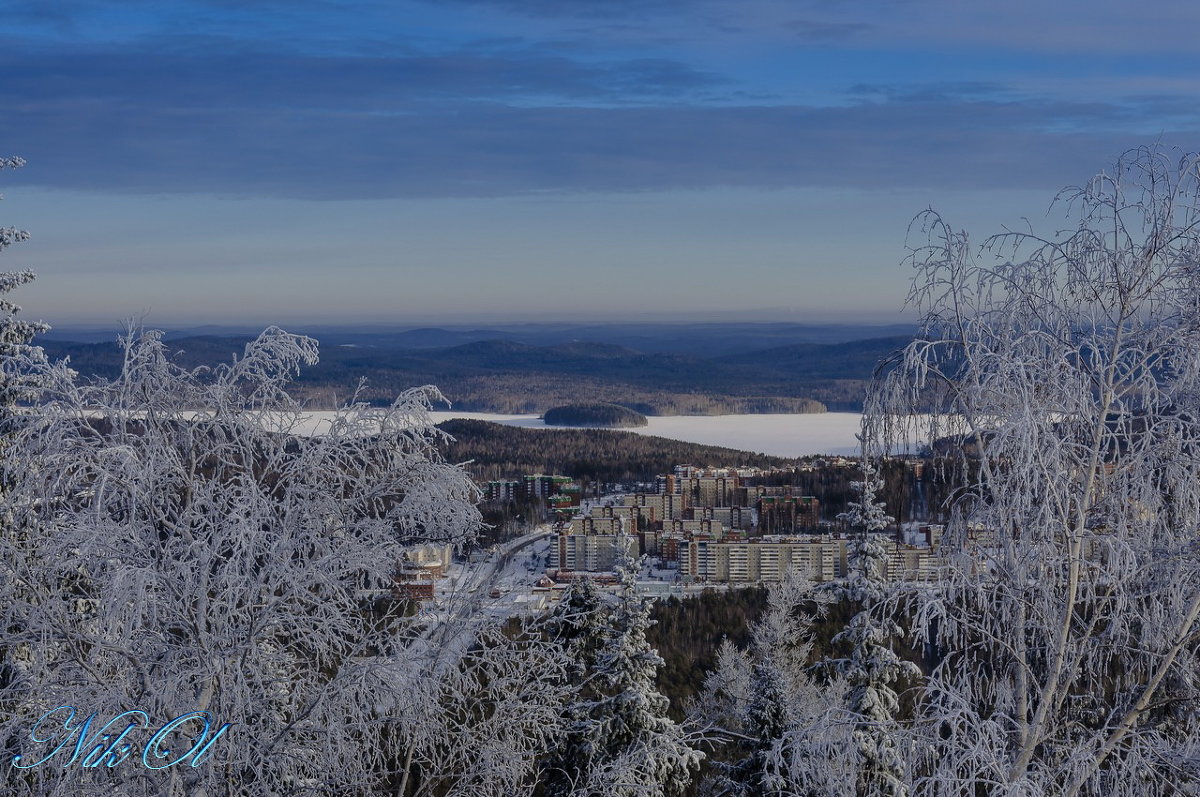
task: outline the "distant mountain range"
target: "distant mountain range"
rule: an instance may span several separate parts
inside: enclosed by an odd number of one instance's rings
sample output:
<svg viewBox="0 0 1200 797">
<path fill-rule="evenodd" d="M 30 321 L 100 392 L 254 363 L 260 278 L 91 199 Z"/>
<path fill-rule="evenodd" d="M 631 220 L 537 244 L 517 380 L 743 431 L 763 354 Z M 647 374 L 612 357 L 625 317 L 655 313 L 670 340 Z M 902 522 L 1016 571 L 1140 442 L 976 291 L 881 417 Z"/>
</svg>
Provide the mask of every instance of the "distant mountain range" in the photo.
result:
<svg viewBox="0 0 1200 797">
<path fill-rule="evenodd" d="M 858 409 L 877 362 L 909 341 L 911 329 L 770 324 L 708 324 L 700 325 L 623 325 L 580 327 L 541 325 L 484 330 L 429 328 L 379 331 L 343 329 L 307 330 L 321 341 L 321 363 L 304 371 L 296 383 L 297 394 L 325 407 L 345 399 L 362 377 L 369 381 L 365 399 L 386 402 L 402 389 L 420 384 L 437 384 L 457 409 L 502 412 L 541 412 L 556 405 L 600 401 L 623 404 L 646 414 L 708 414 L 732 412 L 804 412 Z M 51 334 L 39 340 L 52 358 L 69 356 L 73 367 L 85 375 L 111 377 L 119 371 L 122 355 L 116 343 L 62 339 Z M 228 362 L 253 337 L 246 334 L 173 335 L 168 339 L 177 364 L 188 367 Z M 865 332 L 873 336 L 840 339 Z"/>
<path fill-rule="evenodd" d="M 490 326 L 483 328 L 464 326 L 429 327 L 321 325 L 287 326 L 288 331 L 311 336 L 328 345 L 354 345 L 393 349 L 436 349 L 483 341 L 506 341 L 534 346 L 552 346 L 575 342 L 604 342 L 648 353 L 677 353 L 711 357 L 800 344 L 834 344 L 881 337 L 910 335 L 915 331 L 912 325 L 809 324 L 777 322 L 732 322 L 728 323 L 642 324 L 625 323 L 580 325 L 541 323 Z M 239 337 L 256 335 L 262 327 L 212 325 L 163 330 L 165 340 L 201 337 Z M 53 328 L 42 340 L 81 342 L 112 342 L 120 330 L 109 327 L 66 326 Z"/>
</svg>

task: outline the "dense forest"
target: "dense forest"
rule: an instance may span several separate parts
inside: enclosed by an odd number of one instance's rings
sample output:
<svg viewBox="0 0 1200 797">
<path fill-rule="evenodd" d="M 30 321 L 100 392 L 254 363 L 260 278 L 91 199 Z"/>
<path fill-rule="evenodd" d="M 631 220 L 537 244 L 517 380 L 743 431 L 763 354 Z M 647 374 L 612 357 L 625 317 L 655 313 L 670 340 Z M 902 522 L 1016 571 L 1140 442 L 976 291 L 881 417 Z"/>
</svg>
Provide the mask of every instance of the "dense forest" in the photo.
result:
<svg viewBox="0 0 1200 797">
<path fill-rule="evenodd" d="M 743 649 L 748 646 L 751 626 L 759 619 L 766 607 L 768 588 L 761 586 L 723 590 L 707 590 L 683 600 L 673 597 L 655 602 L 651 614 L 655 624 L 648 630 L 647 639 L 665 661 L 657 675 L 656 685 L 659 691 L 671 700 L 671 716 L 680 719 L 684 717 L 689 704 L 699 692 L 708 673 L 715 669 L 717 651 L 724 638 Z"/>
<path fill-rule="evenodd" d="M 508 478 L 527 473 L 559 473 L 590 483 L 602 482 L 623 483 L 650 481 L 681 463 L 718 466 L 782 467 L 794 463 L 790 459 L 615 430 L 595 429 L 528 429 L 475 420 L 453 419 L 438 425 L 455 440 L 443 444 L 443 454 L 451 462 L 468 462 L 467 468 L 480 480 Z"/>
<path fill-rule="evenodd" d="M 553 408 L 545 412 L 543 419 L 546 426 L 627 427 L 645 426 L 648 422 L 646 416 L 632 409 L 617 404 L 603 403 L 589 403 L 568 405 Z"/>
</svg>

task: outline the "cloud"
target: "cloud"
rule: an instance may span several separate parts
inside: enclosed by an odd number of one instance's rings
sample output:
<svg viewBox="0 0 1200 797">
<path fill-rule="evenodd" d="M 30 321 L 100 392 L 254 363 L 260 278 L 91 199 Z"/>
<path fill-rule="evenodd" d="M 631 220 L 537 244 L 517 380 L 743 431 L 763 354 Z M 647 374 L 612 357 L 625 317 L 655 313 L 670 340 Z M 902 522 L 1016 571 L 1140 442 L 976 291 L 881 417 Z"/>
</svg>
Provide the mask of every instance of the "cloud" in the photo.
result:
<svg viewBox="0 0 1200 797">
<path fill-rule="evenodd" d="M 610 19 L 628 17 L 642 18 L 649 14 L 676 12 L 710 5 L 711 0 L 447 0 L 451 3 L 466 5 L 496 6 L 512 12 L 528 16 L 547 17 Z M 445 0 L 432 0 L 438 3 Z"/>
<path fill-rule="evenodd" d="M 515 102 L 558 99 L 623 102 L 678 96 L 717 85 L 718 79 L 667 59 L 643 58 L 587 63 L 533 50 L 518 53 L 454 52 L 445 54 L 384 57 L 309 56 L 243 51 L 220 40 L 189 40 L 163 52 L 92 52 L 67 55 L 29 54 L 14 48 L 0 58 L 0 100 L 8 109 L 33 109 L 48 104 L 108 102 L 163 110 L 280 107 L 307 109 L 409 110 L 404 102 L 483 98 Z"/>
<path fill-rule="evenodd" d="M 1011 89 L 1012 70 L 980 70 L 957 82 L 895 75 L 896 83 L 859 83 L 843 94 L 827 88 L 825 100 L 846 106 L 814 108 L 790 98 L 804 95 L 802 77 L 778 79 L 761 65 L 778 51 L 754 59 L 738 51 L 706 61 L 742 75 L 740 84 L 691 63 L 688 50 L 623 47 L 572 48 L 505 30 L 422 38 L 355 36 L 346 47 L 278 39 L 173 29 L 113 45 L 91 41 L 62 46 L 0 34 L 0 105 L 4 120 L 2 148 L 27 156 L 32 164 L 8 180 L 102 190 L 321 198 L 503 195 L 536 192 L 663 190 L 725 186 L 782 187 L 1052 187 L 1084 177 L 1126 147 L 1159 136 L 1178 141 L 1200 128 L 1200 116 L 1184 91 L 1156 94 L 1153 71 L 1132 99 L 1100 92 L 1101 101 L 1054 100 Z M 750 30 L 776 20 L 794 51 L 796 35 L 820 42 L 879 36 L 883 23 L 828 22 L 819 14 L 777 16 L 779 4 L 750 0 L 740 10 Z M 640 26 L 653 23 L 637 9 L 708 8 L 704 0 L 605 0 L 594 4 L 561 0 L 457 0 L 545 10 L 550 4 L 584 18 L 586 8 L 625 13 Z M 813 64 L 837 64 L 844 55 L 864 67 L 854 73 L 874 80 L 869 56 L 847 49 Z M 332 7 L 326 1 L 305 0 L 296 6 L 317 13 Z M 927 11 L 942 0 L 919 0 L 906 5 Z M 266 0 L 249 4 L 204 0 L 210 4 L 260 8 Z M 102 8 L 99 3 L 73 0 L 72 8 Z M 875 5 L 867 0 L 852 7 L 860 16 Z M 153 6 L 128 0 L 104 8 Z"/>
<path fill-rule="evenodd" d="M 784 27 L 794 33 L 800 39 L 816 43 L 825 42 L 840 42 L 852 39 L 875 29 L 875 25 L 865 22 L 836 22 L 805 19 L 796 19 L 785 23 Z"/>
<path fill-rule="evenodd" d="M 861 83 L 850 86 L 846 93 L 852 98 L 867 100 L 872 99 L 884 99 L 889 102 L 919 103 L 985 99 L 990 100 L 1015 98 L 1016 94 L 1011 88 L 1000 83 L 983 81 L 938 81 L 920 84 Z"/>
<path fill-rule="evenodd" d="M 805 186 L 998 188 L 1053 187 L 1084 179 L 1126 147 L 1147 141 L 1145 134 L 1121 129 L 1132 114 L 1116 107 L 974 102 L 878 103 L 846 108 L 762 107 L 514 107 L 491 103 L 462 103 L 383 114 L 357 108 L 238 108 L 137 106 L 100 102 L 39 103 L 23 109 L 8 136 L 9 149 L 30 159 L 30 165 L 9 179 L 52 186 L 117 191 L 298 197 L 315 199 L 502 195 L 538 192 L 644 191 L 735 186 L 774 188 Z"/>
</svg>

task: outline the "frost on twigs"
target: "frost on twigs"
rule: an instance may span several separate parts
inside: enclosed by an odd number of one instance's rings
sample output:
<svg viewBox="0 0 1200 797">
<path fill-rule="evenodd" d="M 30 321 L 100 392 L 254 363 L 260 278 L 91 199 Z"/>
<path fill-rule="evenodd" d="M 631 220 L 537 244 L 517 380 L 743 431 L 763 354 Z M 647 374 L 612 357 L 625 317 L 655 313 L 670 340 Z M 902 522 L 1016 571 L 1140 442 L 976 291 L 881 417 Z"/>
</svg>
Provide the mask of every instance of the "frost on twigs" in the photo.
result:
<svg viewBox="0 0 1200 797">
<path fill-rule="evenodd" d="M 926 316 L 921 333 L 869 400 L 869 416 L 922 422 L 936 463 L 961 473 L 962 488 L 947 508 L 950 519 L 939 553 L 947 565 L 942 579 L 917 593 L 915 624 L 934 660 L 912 727 L 913 789 L 924 794 L 1156 795 L 1189 792 L 1198 786 L 1195 745 L 1200 707 L 1193 684 L 1199 668 L 1200 558 L 1195 555 L 1200 518 L 1200 282 L 1200 165 L 1194 157 L 1172 158 L 1156 148 L 1127 152 L 1113 170 L 1059 196 L 1074 227 L 1048 237 L 1008 231 L 975 247 L 930 210 L 913 224 L 914 303 Z"/>
<path fill-rule="evenodd" d="M 638 594 L 635 584 L 640 562 L 623 554 L 617 568 L 621 584 L 612 605 L 587 581 L 571 586 L 547 627 L 575 665 L 570 673 L 578 687 L 561 712 L 562 733 L 542 763 L 542 794 L 581 797 L 677 797 L 686 793 L 703 756 L 683 727 L 668 716 L 669 700 L 656 689 L 655 678 L 664 661 L 646 639 L 646 631 L 651 625 L 651 599 Z"/>
<path fill-rule="evenodd" d="M 15 317 L 21 308 L 7 298 L 7 294 L 34 279 L 33 271 L 0 271 L 0 407 L 11 408 L 18 403 L 31 400 L 37 383 L 27 374 L 21 374 L 14 358 L 26 358 L 37 359 L 42 357 L 42 349 L 30 345 L 33 338 L 49 329 L 47 325 L 37 322 L 31 322 Z M 25 231 L 11 227 L 0 227 L 0 253 L 12 245 L 28 240 L 29 234 Z M 12 157 L 0 157 L 0 170 L 7 168 L 19 168 L 25 164 L 23 159 Z"/>
<path fill-rule="evenodd" d="M 851 482 L 856 498 L 839 518 L 847 523 L 853 536 L 848 546 L 848 571 L 843 578 L 825 585 L 830 593 L 858 607 L 858 611 L 831 642 L 847 646 L 848 656 L 832 662 L 849 687 L 846 707 L 854 726 L 853 737 L 859 758 L 856 777 L 858 793 L 901 797 L 907 794 L 905 763 L 898 749 L 899 721 L 899 698 L 895 688 L 900 681 L 920 677 L 919 667 L 900 658 L 894 648 L 903 631 L 892 617 L 898 590 L 886 580 L 888 552 L 879 534 L 888 524 L 884 504 L 875 500 L 884 485 L 863 448 L 863 480 Z"/>
<path fill-rule="evenodd" d="M 861 762 L 852 736 L 853 718 L 845 708 L 847 682 L 835 674 L 830 678 L 814 677 L 808 661 L 812 652 L 811 626 L 830 600 L 828 594 L 816 591 L 805 579 L 794 574 L 781 583 L 771 585 L 767 611 L 753 628 L 752 643 L 747 651 L 738 651 L 728 640 L 720 646 L 717 669 L 708 676 L 692 716 L 707 727 L 714 750 L 711 772 L 700 784 L 700 793 L 733 797 L 798 795 L 805 797 L 850 797 L 856 793 L 856 776 Z"/>
<path fill-rule="evenodd" d="M 2 510 L 11 521 L 0 530 L 0 605 L 6 630 L 0 691 L 0 736 L 21 747 L 37 717 L 50 708 L 68 704 L 109 717 L 134 706 L 164 720 L 198 708 L 235 725 L 208 765 L 169 776 L 134 765 L 101 772 L 57 765 L 5 780 L 12 793 L 110 794 L 116 781 L 122 794 L 197 793 L 338 793 L 386 782 L 403 764 L 388 739 L 413 739 L 413 728 L 378 722 L 373 708 L 394 705 L 407 689 L 453 690 L 453 681 L 423 687 L 408 651 L 414 638 L 401 604 L 391 600 L 395 566 L 408 542 L 435 540 L 455 545 L 470 541 L 479 526 L 475 488 L 460 468 L 443 462 L 434 449 L 427 390 L 406 393 L 389 408 L 352 405 L 339 411 L 332 435 L 298 436 L 303 409 L 284 391 L 290 374 L 316 357 L 316 341 L 271 328 L 247 347 L 243 357 L 215 369 L 183 370 L 168 359 L 157 333 L 132 334 L 125 340 L 124 369 L 115 379 L 82 385 L 69 370 L 19 349 L 8 352 L 4 369 L 36 379 L 43 399 L 4 443 L 7 462 L 14 467 Z M 502 680 L 481 652 L 473 655 L 490 683 Z M 398 712 L 399 720 L 425 721 L 420 715 Z M 455 664 L 444 672 L 470 671 L 470 664 Z"/>
</svg>

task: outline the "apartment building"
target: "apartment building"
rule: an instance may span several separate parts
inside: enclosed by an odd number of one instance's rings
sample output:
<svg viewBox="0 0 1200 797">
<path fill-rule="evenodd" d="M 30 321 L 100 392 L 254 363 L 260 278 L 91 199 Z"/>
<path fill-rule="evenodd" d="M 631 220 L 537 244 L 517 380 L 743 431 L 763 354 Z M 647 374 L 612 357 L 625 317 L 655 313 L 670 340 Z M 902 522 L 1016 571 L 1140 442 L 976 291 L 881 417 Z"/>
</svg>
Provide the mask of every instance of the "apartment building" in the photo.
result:
<svg viewBox="0 0 1200 797">
<path fill-rule="evenodd" d="M 578 486 L 571 477 L 559 475 L 530 474 L 522 477 L 522 486 L 523 496 L 527 499 L 544 498 L 569 492 L 574 488 L 574 492 L 578 492 Z"/>
<path fill-rule="evenodd" d="M 698 507 L 694 506 L 685 514 L 694 520 L 713 520 L 718 522 L 729 529 L 750 529 L 754 511 L 748 506 L 708 507 Z"/>
<path fill-rule="evenodd" d="M 888 557 L 885 570 L 885 577 L 890 581 L 929 581 L 937 579 L 942 561 L 935 551 L 927 547 L 915 546 L 890 542 L 888 546 Z"/>
<path fill-rule="evenodd" d="M 760 486 L 752 489 L 748 499 L 754 502 L 758 517 L 758 527 L 763 534 L 788 534 L 817 528 L 820 518 L 820 501 L 814 496 L 793 495 L 790 487 L 777 488 Z"/>
<path fill-rule="evenodd" d="M 496 502 L 517 500 L 521 494 L 521 483 L 515 480 L 492 480 L 483 485 L 483 500 L 489 502 Z"/>
<path fill-rule="evenodd" d="M 663 522 L 662 531 L 664 535 L 670 534 L 684 537 L 697 534 L 711 536 L 715 539 L 722 539 L 726 537 L 729 529 L 719 521 L 711 519 L 690 520 L 684 519 L 672 519 Z"/>
<path fill-rule="evenodd" d="M 772 536 L 748 540 L 738 539 L 718 539 L 702 536 L 678 542 L 680 568 L 686 582 L 741 583 L 781 581 L 789 571 L 801 572 L 814 582 L 829 581 L 847 574 L 849 541 L 843 538 L 824 535 Z M 892 581 L 927 581 L 937 579 L 943 561 L 936 551 L 927 547 L 903 544 L 890 540 L 885 543 L 887 554 L 884 577 Z"/>
<path fill-rule="evenodd" d="M 566 525 L 567 533 L 574 535 L 612 535 L 634 533 L 635 529 L 627 528 L 627 520 L 624 516 L 611 514 L 607 516 L 585 515 L 576 515 Z"/>
<path fill-rule="evenodd" d="M 680 476 L 673 474 L 666 476 L 664 488 L 665 494 L 686 496 L 691 506 L 726 507 L 733 505 L 740 482 L 735 472 L 722 473 L 711 475 L 696 475 Z"/>
<path fill-rule="evenodd" d="M 610 506 L 591 507 L 590 513 L 593 517 L 606 518 L 622 518 L 625 533 L 636 534 L 645 526 L 638 506 L 618 505 Z"/>
<path fill-rule="evenodd" d="M 747 540 L 720 540 L 694 535 L 691 539 L 679 542 L 680 569 L 685 581 L 694 582 L 701 581 L 739 583 L 783 580 L 789 571 L 797 571 L 818 582 L 831 580 L 843 574 L 845 566 L 845 540 L 828 537 L 778 537 Z"/>
<path fill-rule="evenodd" d="M 636 538 L 627 534 L 593 533 L 568 533 L 559 533 L 551 550 L 550 565 L 560 571 L 612 572 L 623 555 L 634 557 L 638 555 Z"/>
<path fill-rule="evenodd" d="M 670 493 L 637 493 L 622 497 L 623 506 L 633 506 L 638 507 L 643 527 L 647 528 L 663 520 L 679 518 L 683 517 L 686 510 L 692 505 L 687 495 Z"/>
</svg>

